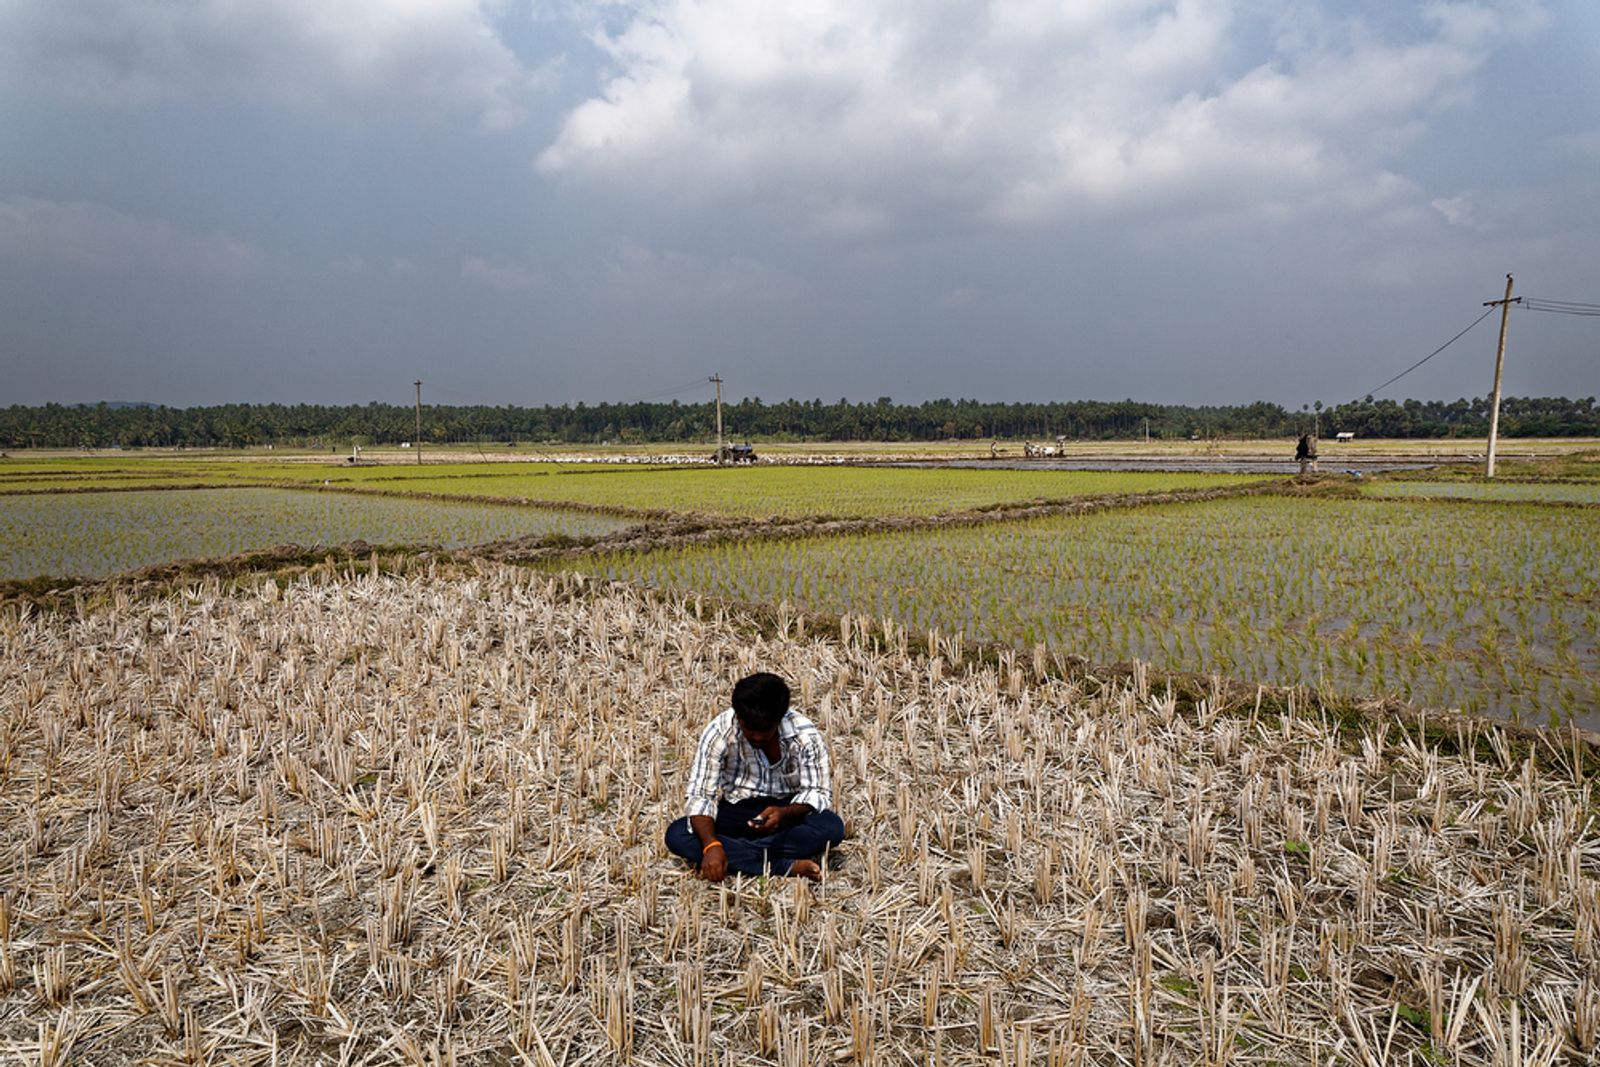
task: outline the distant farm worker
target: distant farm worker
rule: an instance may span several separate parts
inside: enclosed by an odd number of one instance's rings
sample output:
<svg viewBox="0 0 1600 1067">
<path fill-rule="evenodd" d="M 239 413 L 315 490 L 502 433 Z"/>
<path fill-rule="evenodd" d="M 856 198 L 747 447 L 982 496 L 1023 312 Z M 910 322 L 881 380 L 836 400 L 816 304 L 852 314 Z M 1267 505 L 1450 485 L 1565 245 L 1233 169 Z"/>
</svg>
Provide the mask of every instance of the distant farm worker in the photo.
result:
<svg viewBox="0 0 1600 1067">
<path fill-rule="evenodd" d="M 752 875 L 768 873 L 820 880 L 823 851 L 843 840 L 843 822 L 831 808 L 830 764 L 826 743 L 812 721 L 790 709 L 790 689 L 781 677 L 764 671 L 740 679 L 733 688 L 731 705 L 703 729 L 686 786 L 686 815 L 670 824 L 665 835 L 667 848 L 697 866 L 702 879 L 721 882 L 730 870 Z"/>
<path fill-rule="evenodd" d="M 1302 477 L 1307 473 L 1308 469 L 1313 473 L 1317 471 L 1317 439 L 1315 434 L 1301 434 L 1297 445 L 1296 458 L 1299 463 L 1299 472 Z"/>
</svg>

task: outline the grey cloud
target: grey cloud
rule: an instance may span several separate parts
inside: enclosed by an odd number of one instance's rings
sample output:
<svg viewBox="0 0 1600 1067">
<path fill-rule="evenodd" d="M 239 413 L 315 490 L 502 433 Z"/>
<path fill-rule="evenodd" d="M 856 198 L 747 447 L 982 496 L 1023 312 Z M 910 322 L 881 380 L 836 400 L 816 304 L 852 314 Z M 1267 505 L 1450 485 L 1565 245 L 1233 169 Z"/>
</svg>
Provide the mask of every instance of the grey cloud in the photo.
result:
<svg viewBox="0 0 1600 1067">
<path fill-rule="evenodd" d="M 0 307 L 11 396 L 25 401 L 125 396 L 172 401 L 411 399 L 413 378 L 427 379 L 435 401 L 628 399 L 720 369 L 731 396 L 1098 397 L 1211 402 L 1348 398 L 1392 376 L 1468 323 L 1514 270 L 1519 293 L 1594 301 L 1598 264 L 1593 18 L 1579 0 L 1547 5 L 1561 25 L 1519 42 L 1541 8 L 1505 0 L 838 0 L 536 0 L 536 5 L 445 0 L 0 0 Z M 1592 393 L 1595 321 L 1527 313 L 1513 325 L 1515 389 Z M 1412 395 L 1452 397 L 1486 390 L 1494 337 L 1473 335 L 1401 383 Z M 482 122 L 511 121 L 522 102 L 529 118 L 508 137 L 481 137 Z"/>
<path fill-rule="evenodd" d="M 478 0 L 246 0 L 151 0 L 133 5 L 119 0 L 16 0 L 0 6 L 0 70 L 9 70 L 18 90 L 42 87 L 71 99 L 118 107 L 166 99 L 203 99 L 219 92 L 303 106 L 358 106 L 376 104 L 436 111 L 469 111 L 488 127 L 505 127 L 521 118 L 517 91 L 540 75 L 527 73 L 493 32 L 486 5 Z"/>
<path fill-rule="evenodd" d="M 543 280 L 537 272 L 521 264 L 506 262 L 491 262 L 479 257 L 473 257 L 463 261 L 460 272 L 462 279 L 505 293 L 533 291 L 543 285 Z"/>
<path fill-rule="evenodd" d="M 135 216 L 96 204 L 11 197 L 0 200 L 0 252 L 19 262 L 38 264 L 57 263 L 76 267 L 190 275 L 199 277 L 236 276 L 256 273 L 265 263 L 261 252 L 254 245 L 224 233 L 191 233 L 160 219 Z"/>
</svg>

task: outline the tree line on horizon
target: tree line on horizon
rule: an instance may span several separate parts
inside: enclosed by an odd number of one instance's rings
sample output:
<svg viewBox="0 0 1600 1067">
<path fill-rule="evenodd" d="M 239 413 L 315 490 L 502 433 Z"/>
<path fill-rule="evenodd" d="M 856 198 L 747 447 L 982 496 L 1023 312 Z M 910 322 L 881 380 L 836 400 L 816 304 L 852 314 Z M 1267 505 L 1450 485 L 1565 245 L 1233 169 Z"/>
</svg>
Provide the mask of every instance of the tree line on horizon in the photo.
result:
<svg viewBox="0 0 1600 1067">
<path fill-rule="evenodd" d="M 863 441 L 1021 439 L 1110 440 L 1224 438 L 1266 439 L 1288 437 L 1318 430 L 1324 437 L 1347 431 L 1361 437 L 1436 438 L 1486 436 L 1489 404 L 1485 397 L 1452 401 L 1378 400 L 1369 397 L 1329 407 L 1307 405 L 1298 411 L 1264 401 L 1232 406 L 1194 406 L 1123 401 L 989 402 L 941 399 L 915 404 L 896 404 L 888 396 L 865 402 L 784 401 L 770 404 L 753 397 L 723 406 L 724 433 L 728 440 Z M 0 410 L 0 448 L 237 447 L 263 446 L 348 448 L 352 444 L 398 444 L 416 437 L 416 412 L 412 406 L 371 402 L 365 405 L 231 404 L 182 408 L 143 404 L 13 406 Z M 715 435 L 715 405 L 675 401 L 557 406 L 425 405 L 422 410 L 422 443 L 567 444 L 709 442 Z M 1503 398 L 1499 430 L 1504 436 L 1600 436 L 1600 411 L 1594 398 L 1509 398 Z"/>
</svg>

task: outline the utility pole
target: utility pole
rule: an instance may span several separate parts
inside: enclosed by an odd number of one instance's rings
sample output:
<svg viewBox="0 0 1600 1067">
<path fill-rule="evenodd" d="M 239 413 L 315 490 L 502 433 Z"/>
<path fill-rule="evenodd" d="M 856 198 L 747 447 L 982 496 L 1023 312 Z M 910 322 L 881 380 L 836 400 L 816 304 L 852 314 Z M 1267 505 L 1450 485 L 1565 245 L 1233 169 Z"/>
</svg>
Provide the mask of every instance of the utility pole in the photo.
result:
<svg viewBox="0 0 1600 1067">
<path fill-rule="evenodd" d="M 707 379 L 716 385 L 716 460 L 718 467 L 724 464 L 722 415 L 721 398 L 721 390 L 722 380 L 719 373 L 714 375 Z"/>
<path fill-rule="evenodd" d="M 413 443 L 416 450 L 416 461 L 419 466 L 422 462 L 421 445 L 420 440 L 421 434 L 420 411 L 422 381 L 417 379 L 414 383 L 416 390 L 416 406 L 415 439 Z"/>
<path fill-rule="evenodd" d="M 1503 366 L 1508 328 L 1509 310 L 1512 303 L 1521 303 L 1521 298 L 1512 298 L 1513 276 L 1507 273 L 1505 295 L 1502 300 L 1484 302 L 1483 306 L 1490 307 L 1498 305 L 1502 308 L 1502 315 L 1492 393 L 1489 429 L 1487 447 L 1486 478 L 1494 478 L 1495 470 L 1498 424 L 1502 387 Z"/>
</svg>

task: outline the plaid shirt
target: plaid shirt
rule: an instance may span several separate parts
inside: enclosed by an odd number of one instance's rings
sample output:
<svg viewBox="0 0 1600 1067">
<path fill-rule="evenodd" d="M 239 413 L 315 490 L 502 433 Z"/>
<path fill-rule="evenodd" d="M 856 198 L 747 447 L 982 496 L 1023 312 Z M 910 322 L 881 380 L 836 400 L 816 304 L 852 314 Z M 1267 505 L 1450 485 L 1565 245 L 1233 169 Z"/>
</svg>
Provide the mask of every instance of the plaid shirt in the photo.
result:
<svg viewBox="0 0 1600 1067">
<path fill-rule="evenodd" d="M 787 798 L 789 803 L 808 804 L 817 812 L 829 809 L 831 801 L 830 763 L 827 747 L 818 728 L 807 718 L 791 710 L 781 719 L 778 736 L 781 752 L 776 764 L 749 743 L 737 726 L 732 708 L 720 713 L 702 732 L 686 786 L 687 814 L 716 817 L 718 796 L 732 803 L 759 796 Z"/>
</svg>

